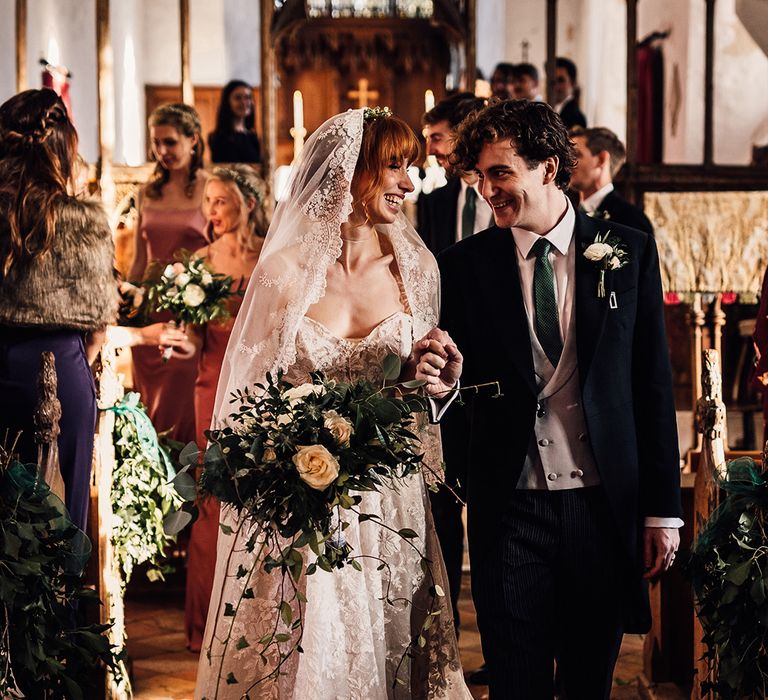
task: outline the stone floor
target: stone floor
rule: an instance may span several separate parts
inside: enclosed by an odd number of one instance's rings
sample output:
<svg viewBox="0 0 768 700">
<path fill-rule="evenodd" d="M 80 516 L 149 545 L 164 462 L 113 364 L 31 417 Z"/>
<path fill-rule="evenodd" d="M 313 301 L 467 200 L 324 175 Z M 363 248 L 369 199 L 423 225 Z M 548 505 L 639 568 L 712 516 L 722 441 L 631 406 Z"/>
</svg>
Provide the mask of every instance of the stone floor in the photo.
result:
<svg viewBox="0 0 768 700">
<path fill-rule="evenodd" d="M 183 589 L 174 585 L 153 584 L 154 589 L 141 585 L 142 593 L 129 596 L 126 612 L 129 654 L 132 660 L 134 696 L 135 700 L 188 700 L 193 696 L 197 656 L 185 650 L 183 630 Z M 642 636 L 632 635 L 625 638 L 615 673 L 612 700 L 628 700 L 673 697 L 660 692 L 655 695 L 641 694 L 638 685 L 638 677 L 642 669 Z M 476 627 L 474 610 L 469 592 L 468 579 L 466 574 L 459 607 L 462 623 L 460 646 L 463 665 L 466 671 L 472 671 L 483 663 L 479 634 Z M 487 687 L 470 686 L 474 699 L 488 698 Z"/>
</svg>

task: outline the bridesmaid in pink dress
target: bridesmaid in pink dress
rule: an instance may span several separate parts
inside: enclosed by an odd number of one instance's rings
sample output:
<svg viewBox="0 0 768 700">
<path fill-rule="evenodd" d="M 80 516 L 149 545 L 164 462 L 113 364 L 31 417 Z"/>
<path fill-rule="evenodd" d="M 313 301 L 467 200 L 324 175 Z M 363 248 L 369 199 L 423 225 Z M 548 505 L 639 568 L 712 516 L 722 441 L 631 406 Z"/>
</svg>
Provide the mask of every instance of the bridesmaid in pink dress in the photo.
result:
<svg viewBox="0 0 768 700">
<path fill-rule="evenodd" d="M 203 195 L 207 174 L 202 168 L 204 145 L 201 136 L 200 120 L 194 109 L 184 104 L 170 104 L 158 107 L 151 115 L 149 121 L 152 148 L 157 161 L 154 173 L 139 195 L 139 214 L 134 261 L 130 273 L 130 280 L 141 280 L 152 262 L 162 265 L 178 259 L 178 250 L 183 249 L 193 252 L 207 245 L 206 223 L 202 208 Z M 163 362 L 163 347 L 137 346 L 132 347 L 134 388 L 140 393 L 150 418 L 159 433 L 171 429 L 170 437 L 185 443 L 195 439 L 193 393 L 198 361 L 194 347 L 190 342 L 185 349 L 175 348 L 169 360 Z M 170 314 L 157 314 L 155 321 L 170 321 Z"/>
<path fill-rule="evenodd" d="M 228 168 L 215 168 L 205 188 L 205 206 L 215 241 L 199 252 L 215 272 L 231 276 L 237 286 L 242 281 L 247 283 L 257 262 L 267 228 L 267 221 L 264 206 L 266 191 L 263 183 L 248 166 L 239 165 Z M 213 583 L 219 520 L 219 503 L 210 497 L 198 502 L 199 516 L 192 528 L 188 550 L 185 611 L 185 630 L 188 649 L 198 652 L 201 647 Z M 197 443 L 202 449 L 207 442 L 204 431 L 210 428 L 218 380 L 234 319 L 243 297 L 237 296 L 231 299 L 231 319 L 221 324 L 210 323 L 195 333 L 200 346 L 197 380 L 194 386 L 194 402 Z"/>
</svg>

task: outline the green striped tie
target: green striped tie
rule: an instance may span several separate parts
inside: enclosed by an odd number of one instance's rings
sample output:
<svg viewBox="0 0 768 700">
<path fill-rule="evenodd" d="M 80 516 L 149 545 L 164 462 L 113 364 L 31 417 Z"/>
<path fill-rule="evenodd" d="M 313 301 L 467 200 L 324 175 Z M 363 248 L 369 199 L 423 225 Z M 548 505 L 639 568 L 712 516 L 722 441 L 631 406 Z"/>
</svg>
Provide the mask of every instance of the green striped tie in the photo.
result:
<svg viewBox="0 0 768 700">
<path fill-rule="evenodd" d="M 467 187 L 465 202 L 462 209 L 462 239 L 467 238 L 473 235 L 475 226 L 476 204 L 477 193 L 473 187 Z"/>
<path fill-rule="evenodd" d="M 554 275 L 552 266 L 548 256 L 552 246 L 546 239 L 540 238 L 533 246 L 532 251 L 536 256 L 534 272 L 534 286 L 535 328 L 538 339 L 551 363 L 557 367 L 562 351 L 562 345 L 557 304 L 554 291 Z"/>
</svg>

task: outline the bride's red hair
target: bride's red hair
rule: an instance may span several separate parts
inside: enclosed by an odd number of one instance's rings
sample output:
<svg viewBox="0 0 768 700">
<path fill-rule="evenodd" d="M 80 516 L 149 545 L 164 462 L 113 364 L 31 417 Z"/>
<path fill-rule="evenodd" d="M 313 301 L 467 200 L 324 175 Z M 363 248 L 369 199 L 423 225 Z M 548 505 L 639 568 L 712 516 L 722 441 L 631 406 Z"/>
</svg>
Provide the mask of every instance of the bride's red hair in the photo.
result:
<svg viewBox="0 0 768 700">
<path fill-rule="evenodd" d="M 364 206 L 378 195 L 382 187 L 384 170 L 391 164 L 405 162 L 409 164 L 414 162 L 420 154 L 420 144 L 411 127 L 401 119 L 393 115 L 391 116 L 380 116 L 365 122 L 361 146 L 354 174 L 353 181 L 365 172 L 369 177 L 365 187 L 357 193 L 360 203 Z"/>
</svg>

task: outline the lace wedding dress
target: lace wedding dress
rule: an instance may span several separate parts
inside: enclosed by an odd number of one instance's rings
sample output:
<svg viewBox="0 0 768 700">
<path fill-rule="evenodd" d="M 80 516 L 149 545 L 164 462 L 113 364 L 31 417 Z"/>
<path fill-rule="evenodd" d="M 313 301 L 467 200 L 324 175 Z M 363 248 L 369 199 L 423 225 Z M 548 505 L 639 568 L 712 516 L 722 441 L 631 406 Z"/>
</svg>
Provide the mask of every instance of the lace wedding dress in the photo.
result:
<svg viewBox="0 0 768 700">
<path fill-rule="evenodd" d="M 256 644 L 237 650 L 235 643 L 240 637 L 256 641 L 271 630 L 278 611 L 280 574 L 266 574 L 260 569 L 250 582 L 255 598 L 243 601 L 235 618 L 220 615 L 224 607 L 216 597 L 220 590 L 222 602 L 236 602 L 243 587 L 236 574 L 240 566 L 250 567 L 253 555 L 242 548 L 248 534 L 240 534 L 241 546 L 220 535 L 219 547 L 229 550 L 227 577 L 218 571 L 198 676 L 196 698 L 274 698 L 297 700 L 385 700 L 391 698 L 470 698 L 461 670 L 450 607 L 446 578 L 430 512 L 425 479 L 417 473 L 397 490 L 362 493 L 361 512 L 377 514 L 391 529 L 411 528 L 419 535 L 413 542 L 431 562 L 431 572 L 446 594 L 439 599 L 441 612 L 426 634 L 427 644 L 412 660 L 403 656 L 413 634 L 421 630 L 431 582 L 422 570 L 419 553 L 399 536 L 371 521 L 360 523 L 353 517 L 344 537 L 356 553 L 376 557 L 362 560 L 362 572 L 349 567 L 328 572 L 319 569 L 299 582 L 307 599 L 304 614 L 303 653 L 289 657 L 278 680 L 268 679 L 251 688 L 254 681 L 267 675 L 277 659 L 260 660 Z M 285 377 L 296 385 L 307 381 L 311 371 L 320 370 L 339 381 L 349 381 L 364 376 L 377 383 L 382 381 L 381 361 L 391 352 L 407 358 L 413 343 L 413 317 L 401 310 L 383 320 L 364 338 L 355 341 L 337 337 L 321 324 L 305 316 L 296 335 L 296 361 Z M 425 461 L 435 467 L 440 463 L 439 444 L 427 437 Z M 227 648 L 215 639 L 228 636 L 231 640 Z M 312 561 L 312 552 L 306 551 L 304 561 Z M 380 570 L 380 558 L 390 566 Z"/>
</svg>

